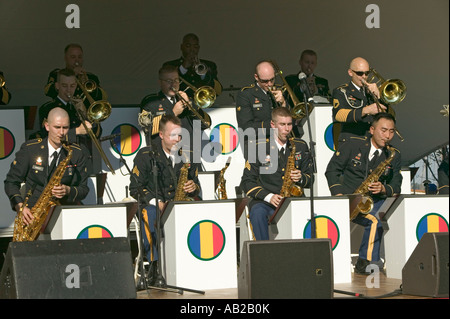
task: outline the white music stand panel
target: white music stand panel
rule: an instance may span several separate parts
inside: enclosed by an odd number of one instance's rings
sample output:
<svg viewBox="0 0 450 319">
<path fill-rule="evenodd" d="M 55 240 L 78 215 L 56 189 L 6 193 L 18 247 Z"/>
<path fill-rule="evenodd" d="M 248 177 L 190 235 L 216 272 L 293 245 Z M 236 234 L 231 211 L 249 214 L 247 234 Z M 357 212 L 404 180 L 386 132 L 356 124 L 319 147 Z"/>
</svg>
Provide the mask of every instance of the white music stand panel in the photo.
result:
<svg viewBox="0 0 450 319">
<path fill-rule="evenodd" d="M 237 264 L 235 206 L 234 200 L 221 200 L 220 203 L 216 201 L 170 202 L 161 220 L 164 226 L 164 237 L 161 244 L 163 271 L 167 284 L 180 287 L 198 290 L 211 289 L 237 288 Z M 192 243 L 196 238 L 200 244 L 200 251 L 196 250 Z M 214 237 L 207 237 L 211 234 L 209 226 L 214 228 Z M 223 236 L 222 246 L 220 246 L 220 236 Z M 205 226 L 205 233 L 199 228 Z M 210 246 L 217 244 L 214 248 Z"/>
<path fill-rule="evenodd" d="M 350 240 L 349 201 L 348 197 L 319 197 L 314 199 L 314 209 L 316 220 L 317 238 L 328 238 L 332 239 L 334 271 L 334 283 L 344 283 L 351 282 L 351 274 L 352 270 Z M 270 230 L 271 239 L 298 239 L 311 238 L 305 234 L 310 229 L 311 213 L 311 203 L 309 198 L 288 198 L 283 205 L 287 205 L 284 212 L 277 222 L 275 228 L 272 224 Z"/>
<path fill-rule="evenodd" d="M 91 231 L 87 238 L 125 237 L 128 237 L 127 222 L 127 207 L 123 204 L 109 204 L 111 205 L 93 206 L 57 206 L 50 219 L 44 232 L 39 238 L 56 240 L 67 239 L 78 239 L 83 231 Z"/>
<path fill-rule="evenodd" d="M 385 232 L 384 238 L 386 275 L 390 278 L 402 279 L 402 270 L 420 240 L 421 229 L 428 223 L 428 228 L 429 232 L 433 232 L 448 231 L 449 209 L 449 199 L 448 195 L 402 195 L 396 200 L 400 203 L 394 206 L 391 211 L 386 214 L 387 225 L 389 229 Z"/>
</svg>

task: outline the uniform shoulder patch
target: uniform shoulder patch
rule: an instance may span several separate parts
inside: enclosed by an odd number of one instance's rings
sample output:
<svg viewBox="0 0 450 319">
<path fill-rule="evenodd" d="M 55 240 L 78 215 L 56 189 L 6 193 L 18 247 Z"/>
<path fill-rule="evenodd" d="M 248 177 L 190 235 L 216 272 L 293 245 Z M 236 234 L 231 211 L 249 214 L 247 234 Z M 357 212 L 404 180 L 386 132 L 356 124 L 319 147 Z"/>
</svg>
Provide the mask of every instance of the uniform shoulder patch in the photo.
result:
<svg viewBox="0 0 450 319">
<path fill-rule="evenodd" d="M 241 91 L 243 91 L 247 89 L 249 89 L 255 87 L 255 84 L 251 84 L 251 85 L 243 87 L 242 87 Z"/>
</svg>

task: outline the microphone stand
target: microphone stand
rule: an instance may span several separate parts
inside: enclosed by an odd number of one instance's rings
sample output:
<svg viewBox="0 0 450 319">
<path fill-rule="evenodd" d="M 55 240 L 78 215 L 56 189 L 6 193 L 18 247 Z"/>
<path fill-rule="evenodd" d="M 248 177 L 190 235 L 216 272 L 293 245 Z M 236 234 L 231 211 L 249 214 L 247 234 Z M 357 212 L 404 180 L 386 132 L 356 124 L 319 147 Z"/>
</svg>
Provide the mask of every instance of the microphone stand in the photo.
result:
<svg viewBox="0 0 450 319">
<path fill-rule="evenodd" d="M 311 96 L 308 86 L 304 85 L 304 89 L 302 89 L 304 101 L 306 116 L 308 130 L 309 138 L 309 146 L 311 155 L 311 159 L 313 167 L 313 175 L 311 179 L 310 188 L 310 209 L 311 231 L 311 238 L 316 238 L 316 225 L 315 221 L 314 202 L 314 185 L 315 175 L 317 172 L 315 156 L 315 143 L 312 139 L 312 134 L 308 104 L 309 103 L 315 104 L 314 103 L 312 98 L 308 99 L 307 95 L 304 90 L 308 90 L 309 96 Z"/>
</svg>

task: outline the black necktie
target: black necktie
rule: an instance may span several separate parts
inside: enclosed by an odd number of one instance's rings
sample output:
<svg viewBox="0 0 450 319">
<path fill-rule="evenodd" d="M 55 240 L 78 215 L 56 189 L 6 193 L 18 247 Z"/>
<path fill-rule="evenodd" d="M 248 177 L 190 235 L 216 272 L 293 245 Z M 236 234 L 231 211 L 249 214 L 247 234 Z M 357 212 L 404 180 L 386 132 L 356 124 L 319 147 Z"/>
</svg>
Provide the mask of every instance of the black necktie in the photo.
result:
<svg viewBox="0 0 450 319">
<path fill-rule="evenodd" d="M 58 156 L 58 152 L 56 151 L 54 151 L 53 155 L 52 153 L 52 158 L 53 158 L 51 163 L 49 167 L 49 172 L 48 177 L 50 178 L 56 166 Z"/>
<path fill-rule="evenodd" d="M 374 165 L 376 162 L 379 156 L 379 150 L 376 150 L 373 155 L 372 159 L 370 161 L 370 167 L 374 167 Z"/>
</svg>

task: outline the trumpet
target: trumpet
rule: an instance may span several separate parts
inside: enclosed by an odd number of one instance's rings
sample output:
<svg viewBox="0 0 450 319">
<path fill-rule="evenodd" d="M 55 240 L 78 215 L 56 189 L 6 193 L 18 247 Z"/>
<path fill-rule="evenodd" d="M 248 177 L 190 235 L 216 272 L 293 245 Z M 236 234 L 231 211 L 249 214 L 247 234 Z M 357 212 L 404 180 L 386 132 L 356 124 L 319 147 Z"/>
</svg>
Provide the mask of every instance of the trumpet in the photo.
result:
<svg viewBox="0 0 450 319">
<path fill-rule="evenodd" d="M 203 86 L 199 88 L 197 88 L 187 81 L 181 77 L 180 76 L 181 81 L 185 83 L 188 87 L 194 91 L 194 102 L 201 108 L 207 108 L 213 105 L 216 99 L 216 93 L 214 89 L 212 87 L 208 86 Z"/>
<path fill-rule="evenodd" d="M 4 76 L 1 74 L 0 75 L 0 88 L 5 86 L 6 83 L 5 80 Z"/>
<path fill-rule="evenodd" d="M 104 120 L 110 116 L 112 107 L 110 103 L 106 101 L 94 101 L 90 95 L 82 85 L 78 79 L 76 79 L 78 85 L 82 89 L 83 93 L 88 100 L 90 105 L 87 111 L 85 112 L 75 105 L 78 103 L 70 95 L 69 98 L 70 100 L 75 107 L 76 111 L 81 122 L 83 126 L 87 132 L 95 146 L 99 152 L 101 157 L 114 176 L 115 172 L 112 166 L 102 148 L 97 138 L 93 132 L 91 128 L 87 127 L 85 121 L 96 123 Z"/>
<path fill-rule="evenodd" d="M 185 108 L 188 108 L 202 123 L 206 128 L 209 128 L 211 125 L 211 121 L 202 116 L 191 104 L 190 102 L 185 100 L 178 92 L 179 91 L 172 87 L 171 90 L 176 93 L 175 94 L 176 98 L 182 102 Z"/>
<path fill-rule="evenodd" d="M 196 57 L 194 61 L 195 62 L 194 67 L 195 72 L 199 75 L 201 76 L 205 75 L 208 71 L 208 69 L 207 65 L 201 62 L 200 61 L 198 57 Z"/>
<path fill-rule="evenodd" d="M 307 113 L 306 112 L 306 107 L 304 102 L 300 102 L 298 98 L 295 94 L 290 86 L 287 82 L 285 78 L 283 77 L 282 72 L 275 61 L 272 60 L 271 62 L 275 70 L 276 75 L 279 75 L 283 83 L 282 89 L 288 92 L 289 95 L 294 105 L 290 108 L 291 114 L 293 119 L 301 119 L 305 117 Z M 311 103 L 307 103 L 308 111 L 309 115 L 312 112 L 313 106 Z"/>
</svg>

